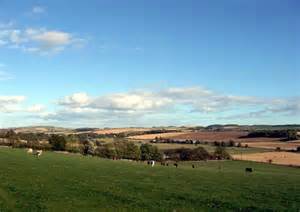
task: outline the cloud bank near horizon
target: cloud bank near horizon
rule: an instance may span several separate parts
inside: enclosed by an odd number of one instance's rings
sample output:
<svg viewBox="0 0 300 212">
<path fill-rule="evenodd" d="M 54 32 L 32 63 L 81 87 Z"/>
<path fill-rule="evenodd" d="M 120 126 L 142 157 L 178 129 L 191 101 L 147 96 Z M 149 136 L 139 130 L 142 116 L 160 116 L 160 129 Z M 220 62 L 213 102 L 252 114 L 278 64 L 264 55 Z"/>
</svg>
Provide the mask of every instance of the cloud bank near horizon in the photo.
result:
<svg viewBox="0 0 300 212">
<path fill-rule="evenodd" d="M 300 117 L 300 97 L 282 98 L 266 98 L 251 96 L 243 96 L 219 93 L 212 90 L 200 87 L 173 87 L 159 90 L 137 90 L 119 93 L 114 93 L 98 96 L 91 96 L 84 92 L 75 93 L 67 96 L 56 99 L 50 106 L 51 110 L 44 105 L 37 103 L 33 105 L 26 105 L 26 96 L 0 96 L 0 114 L 23 114 L 23 116 L 33 119 L 39 124 L 56 124 L 66 126 L 95 126 L 99 127 L 132 126 L 177 125 L 187 125 L 209 123 L 245 123 L 245 118 L 250 124 L 254 122 L 261 123 L 260 120 L 275 117 Z"/>
</svg>

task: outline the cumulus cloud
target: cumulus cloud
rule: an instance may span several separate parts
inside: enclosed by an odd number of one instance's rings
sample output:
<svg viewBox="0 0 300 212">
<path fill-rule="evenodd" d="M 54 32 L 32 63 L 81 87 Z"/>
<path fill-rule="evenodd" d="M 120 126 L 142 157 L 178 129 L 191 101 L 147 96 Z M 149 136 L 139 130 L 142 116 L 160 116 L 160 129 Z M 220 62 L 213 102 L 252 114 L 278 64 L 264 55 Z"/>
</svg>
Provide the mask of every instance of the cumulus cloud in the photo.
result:
<svg viewBox="0 0 300 212">
<path fill-rule="evenodd" d="M 15 112 L 19 110 L 20 110 L 20 103 L 21 103 L 25 100 L 25 96 L 0 96 L 0 112 L 8 113 Z"/>
<path fill-rule="evenodd" d="M 90 97 L 85 93 L 81 92 L 83 93 L 75 93 L 69 96 L 67 96 L 62 99 L 58 101 L 58 104 L 66 106 L 75 107 L 79 107 L 87 105 L 90 101 Z"/>
<path fill-rule="evenodd" d="M 26 111 L 32 113 L 36 113 L 43 112 L 45 110 L 45 106 L 41 104 L 34 104 L 36 105 L 29 106 Z"/>
<path fill-rule="evenodd" d="M 97 96 L 92 96 L 84 92 L 75 93 L 61 98 L 55 101 L 56 105 L 51 110 L 47 110 L 45 106 L 40 104 L 26 105 L 25 100 L 25 96 L 0 96 L 0 113 L 19 113 L 28 114 L 29 117 L 44 123 L 55 123 L 68 126 L 148 126 L 170 124 L 198 124 L 205 120 L 205 123 L 227 122 L 249 120 L 265 120 L 274 117 L 283 117 L 295 118 L 300 116 L 300 97 L 280 98 L 266 98 L 251 96 L 244 96 L 225 94 L 211 90 L 199 87 L 188 87 L 184 88 L 170 88 L 159 90 L 137 90 L 126 92 L 109 94 Z"/>
<path fill-rule="evenodd" d="M 29 106 L 25 106 L 24 103 L 26 99 L 26 97 L 24 96 L 0 96 L 0 113 L 33 113 L 35 114 L 43 112 L 45 109 L 45 107 L 43 105 L 39 104 L 37 104 Z"/>
<path fill-rule="evenodd" d="M 142 90 L 98 96 L 90 96 L 86 93 L 77 93 L 64 97 L 57 101 L 58 107 L 54 112 L 43 116 L 44 119 L 68 122 L 77 121 L 81 123 L 101 122 L 101 124 L 106 123 L 110 126 L 115 122 L 125 125 L 129 123 L 136 123 L 135 126 L 139 123 L 153 123 L 157 125 L 161 123 L 156 123 L 157 117 L 161 117 L 161 122 L 167 123 L 167 120 L 173 119 L 181 123 L 180 120 L 197 119 L 194 117 L 200 117 L 216 121 L 218 117 L 221 119 L 237 120 L 243 117 L 255 117 L 262 116 L 299 114 L 300 110 L 299 101 L 294 101 L 298 98 L 293 98 L 293 100 L 282 98 L 265 98 L 250 96 L 243 96 L 223 94 L 207 89 L 199 87 L 188 87 L 186 88 L 170 88 L 156 91 Z M 250 114 L 240 114 L 236 116 L 223 116 L 223 113 L 232 112 L 243 111 L 243 109 L 250 110 Z"/>
<path fill-rule="evenodd" d="M 78 46 L 82 47 L 86 42 L 86 40 L 82 38 L 76 36 L 71 33 L 63 31 L 55 30 L 49 30 L 45 28 L 27 28 L 23 29 L 14 27 L 14 25 L 3 24 L 0 28 L 0 46 L 2 46 L 13 49 L 19 49 L 25 52 L 44 54 L 52 54 L 60 52 L 64 50 L 68 47 L 78 47 Z"/>
</svg>

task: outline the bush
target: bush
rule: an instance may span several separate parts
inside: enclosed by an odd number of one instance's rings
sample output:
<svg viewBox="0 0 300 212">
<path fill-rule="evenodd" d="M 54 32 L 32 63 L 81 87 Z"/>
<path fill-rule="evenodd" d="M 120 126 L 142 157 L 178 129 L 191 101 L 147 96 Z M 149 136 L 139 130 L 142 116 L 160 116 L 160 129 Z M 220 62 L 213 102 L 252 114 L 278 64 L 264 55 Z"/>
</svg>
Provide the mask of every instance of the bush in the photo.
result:
<svg viewBox="0 0 300 212">
<path fill-rule="evenodd" d="M 198 147 L 194 149 L 191 149 L 183 148 L 171 151 L 170 150 L 165 152 L 171 159 L 175 160 L 194 161 L 202 160 L 206 160 L 211 158 L 211 155 L 202 147 Z"/>
<path fill-rule="evenodd" d="M 127 159 L 138 160 L 140 159 L 141 154 L 140 150 L 138 146 L 131 142 L 118 142 L 114 143 L 114 144 L 117 156 L 119 158 Z"/>
<path fill-rule="evenodd" d="M 230 140 L 228 146 L 230 147 L 234 147 L 235 146 L 235 142 L 232 140 Z"/>
<path fill-rule="evenodd" d="M 109 145 L 103 145 L 105 146 L 100 146 L 96 148 L 94 154 L 99 157 L 112 159 L 115 158 L 116 158 L 117 154 L 116 155 L 116 150 L 112 147 Z"/>
<path fill-rule="evenodd" d="M 60 151 L 64 151 L 66 148 L 66 141 L 65 137 L 60 135 L 54 135 L 56 134 L 52 135 L 51 136 L 49 139 L 49 143 L 52 147 L 53 150 Z"/>
<path fill-rule="evenodd" d="M 73 153 L 80 153 L 81 151 L 80 147 L 76 146 L 66 146 L 66 151 Z"/>
<path fill-rule="evenodd" d="M 297 132 L 296 130 L 288 130 L 287 133 L 287 140 L 289 141 L 293 140 L 297 140 L 298 139 Z"/>
<path fill-rule="evenodd" d="M 231 157 L 229 153 L 228 153 L 224 147 L 218 146 L 220 147 L 216 147 L 214 154 L 214 157 L 219 160 L 226 159 L 231 159 Z"/>
<path fill-rule="evenodd" d="M 149 144 L 142 144 L 140 147 L 141 156 L 141 160 L 150 160 L 161 161 L 162 159 L 162 155 L 159 151 L 157 147 Z"/>
<path fill-rule="evenodd" d="M 81 148 L 81 153 L 84 155 L 94 155 L 95 151 L 95 146 L 93 142 L 89 141 L 90 142 L 84 142 L 83 146 Z"/>
</svg>

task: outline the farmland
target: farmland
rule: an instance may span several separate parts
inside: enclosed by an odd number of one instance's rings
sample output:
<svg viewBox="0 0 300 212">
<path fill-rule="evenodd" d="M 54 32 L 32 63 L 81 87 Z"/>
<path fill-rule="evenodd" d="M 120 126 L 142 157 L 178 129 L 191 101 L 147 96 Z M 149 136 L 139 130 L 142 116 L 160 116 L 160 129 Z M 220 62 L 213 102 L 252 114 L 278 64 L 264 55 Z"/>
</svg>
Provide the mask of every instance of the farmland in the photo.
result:
<svg viewBox="0 0 300 212">
<path fill-rule="evenodd" d="M 281 151 L 295 151 L 300 145 L 300 140 L 286 141 L 278 137 L 249 137 L 247 136 L 249 132 L 245 130 L 226 130 L 224 131 L 210 131 L 188 132 L 187 131 L 171 133 L 151 134 L 128 137 L 135 141 L 138 139 L 142 142 L 148 142 L 153 139 L 157 138 L 173 140 L 179 143 L 173 142 L 164 143 L 164 139 L 162 142 L 156 142 L 152 144 L 156 146 L 161 150 L 181 148 L 188 148 L 192 149 L 200 146 L 205 148 L 208 152 L 212 152 L 216 149 L 214 146 L 215 142 L 226 142 L 233 141 L 236 146 L 227 147 L 227 151 L 234 156 L 234 158 L 240 159 L 247 160 L 267 163 L 270 159 L 275 164 L 300 166 L 300 154 L 290 153 Z M 200 144 L 195 145 L 186 143 L 180 143 L 180 141 L 187 141 L 185 140 L 200 141 Z M 241 148 L 237 147 L 237 144 L 239 144 Z"/>
<path fill-rule="evenodd" d="M 271 141 L 257 141 L 253 142 L 249 141 L 242 142 L 243 145 L 247 145 L 246 144 L 250 147 L 260 148 L 269 149 L 275 149 L 279 147 L 282 150 L 291 150 L 296 149 L 299 145 L 300 147 L 300 143 L 299 139 L 298 141 L 287 142 L 277 141 L 269 140 Z"/>
<path fill-rule="evenodd" d="M 99 209 L 114 210 L 129 210 L 170 211 L 183 209 L 196 211 L 203 210 L 240 210 L 241 208 L 251 210 L 283 210 L 298 211 L 300 207 L 300 169 L 273 165 L 242 161 L 197 162 L 195 170 L 191 168 L 191 162 L 180 163 L 178 169 L 172 167 L 156 166 L 152 168 L 143 163 L 137 162 L 107 160 L 94 157 L 87 157 L 71 154 L 67 155 L 48 152 L 38 159 L 26 154 L 23 149 L 0 148 L 0 210 L 35 211 L 42 210 L 63 211 L 94 211 Z M 244 172 L 245 167 L 252 167 L 254 172 L 248 175 Z"/>
<path fill-rule="evenodd" d="M 263 152 L 265 153 L 260 153 L 242 154 L 244 155 L 240 154 L 233 155 L 233 158 L 240 160 L 245 160 L 252 161 L 263 162 L 267 163 L 270 162 L 275 164 L 286 165 L 300 166 L 300 156 L 298 153 L 282 152 Z"/>
<path fill-rule="evenodd" d="M 150 140 L 154 139 L 158 137 L 167 138 L 172 138 L 182 135 L 186 135 L 186 133 L 182 132 L 173 132 L 169 133 L 165 133 L 149 134 L 137 135 L 128 137 L 129 139 L 140 140 Z"/>
</svg>

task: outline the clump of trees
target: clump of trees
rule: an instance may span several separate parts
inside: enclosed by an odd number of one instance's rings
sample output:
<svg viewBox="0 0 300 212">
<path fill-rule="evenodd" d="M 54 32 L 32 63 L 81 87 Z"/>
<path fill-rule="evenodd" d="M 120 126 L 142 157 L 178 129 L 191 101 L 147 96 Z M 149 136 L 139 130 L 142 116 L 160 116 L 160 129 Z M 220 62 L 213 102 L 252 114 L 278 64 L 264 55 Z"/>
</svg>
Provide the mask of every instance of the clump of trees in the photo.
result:
<svg viewBox="0 0 300 212">
<path fill-rule="evenodd" d="M 143 144 L 140 146 L 141 156 L 141 160 L 145 160 L 143 161 L 150 160 L 161 161 L 162 159 L 162 155 L 159 151 L 157 147 L 149 144 Z"/>
<path fill-rule="evenodd" d="M 288 141 L 292 140 L 296 140 L 298 139 L 297 130 L 291 129 L 287 129 L 289 130 L 258 130 L 250 132 L 249 132 L 247 136 L 244 136 L 245 139 L 245 137 L 249 138 L 262 137 L 281 138 L 285 138 L 283 139 Z"/>
<path fill-rule="evenodd" d="M 59 151 L 65 151 L 66 149 L 66 144 L 67 142 L 65 137 L 61 135 L 58 135 L 55 134 L 51 135 L 49 139 L 49 143 L 51 146 L 52 150 Z"/>
<path fill-rule="evenodd" d="M 213 145 L 219 147 L 217 146 L 228 147 L 232 147 L 236 146 L 235 142 L 232 140 L 231 140 L 227 142 L 221 141 L 222 142 L 218 141 L 214 141 L 213 144 Z"/>
<path fill-rule="evenodd" d="M 234 141 L 224 142 L 216 142 L 216 151 L 212 154 L 208 152 L 202 147 L 198 147 L 194 149 L 183 148 L 177 149 L 166 150 L 163 152 L 159 150 L 156 145 L 146 144 L 137 145 L 133 142 L 129 142 L 124 139 L 117 137 L 113 141 L 112 143 L 106 143 L 93 133 L 88 133 L 64 135 L 58 134 L 28 133 L 17 133 L 13 130 L 7 130 L 5 131 L 0 131 L 0 145 L 4 145 L 21 148 L 29 148 L 46 150 L 65 151 L 77 153 L 84 155 L 98 156 L 99 157 L 113 159 L 118 159 L 141 160 L 145 161 L 149 160 L 162 161 L 166 159 L 175 160 L 191 161 L 215 159 L 230 159 L 230 155 L 226 152 L 225 147 L 230 146 L 235 146 Z M 167 142 L 176 142 L 172 140 L 167 140 Z M 186 140 L 187 143 L 193 143 L 189 140 Z"/>
<path fill-rule="evenodd" d="M 225 147 L 218 146 L 217 148 L 216 146 L 216 151 L 212 154 L 211 154 L 208 152 L 202 147 L 198 147 L 194 149 L 183 148 L 179 149 L 167 150 L 164 152 L 167 157 L 172 160 L 194 161 L 202 160 L 219 159 L 231 159 L 230 155 L 229 154 L 226 150 Z"/>
<path fill-rule="evenodd" d="M 219 146 L 217 147 L 216 148 L 214 154 L 213 153 L 214 158 L 219 160 L 226 159 L 231 159 L 231 158 L 230 154 L 226 151 L 225 147 Z"/>
</svg>

